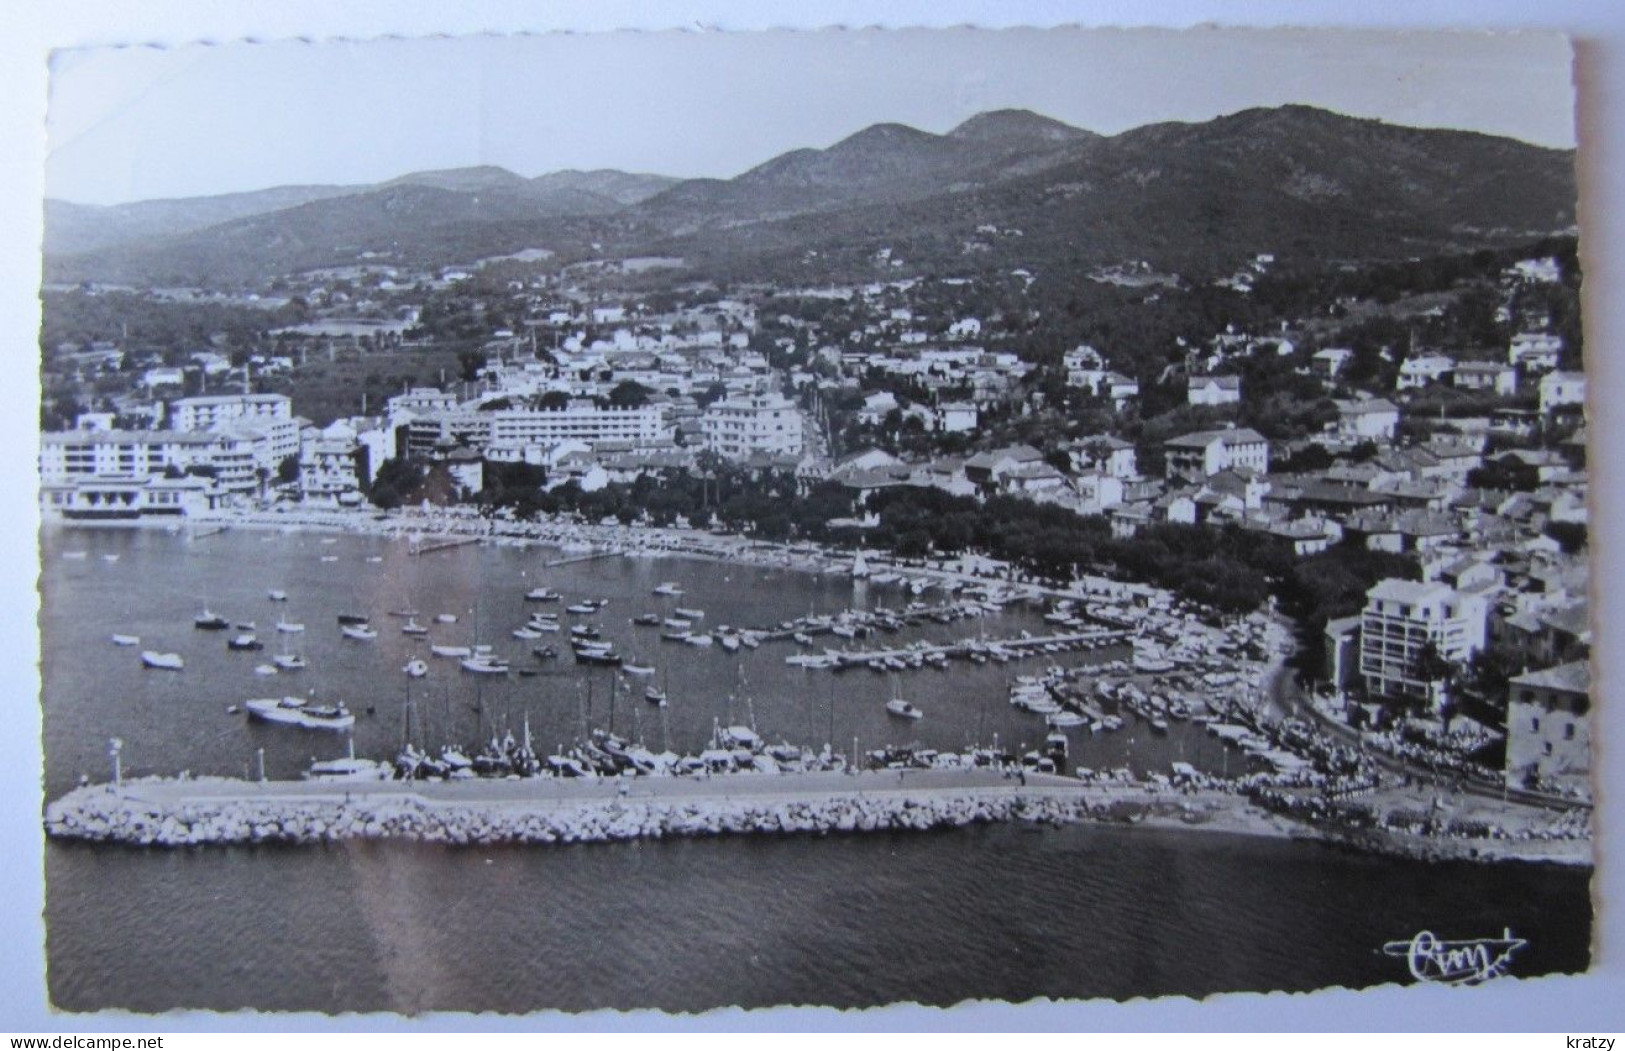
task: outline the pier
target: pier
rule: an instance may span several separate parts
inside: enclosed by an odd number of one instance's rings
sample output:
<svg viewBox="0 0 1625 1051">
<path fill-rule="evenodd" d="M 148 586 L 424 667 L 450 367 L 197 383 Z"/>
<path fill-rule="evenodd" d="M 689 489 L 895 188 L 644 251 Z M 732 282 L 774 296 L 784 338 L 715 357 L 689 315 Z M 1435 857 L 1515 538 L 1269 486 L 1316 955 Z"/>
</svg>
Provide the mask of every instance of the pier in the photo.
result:
<svg viewBox="0 0 1625 1051">
<path fill-rule="evenodd" d="M 418 556 L 459 547 L 480 543 L 483 538 L 475 536 L 454 537 L 443 538 L 428 542 L 420 542 L 409 546 L 410 555 Z"/>
<path fill-rule="evenodd" d="M 543 564 L 548 568 L 555 568 L 570 565 L 595 561 L 618 556 L 621 552 L 613 550 L 591 552 L 547 561 Z"/>
<path fill-rule="evenodd" d="M 892 661 L 909 662 L 917 657 L 928 659 L 938 656 L 966 660 L 976 653 L 989 655 L 1001 653 L 1013 657 L 1030 656 L 1035 651 L 1048 652 L 1049 647 L 1072 649 L 1086 646 L 1091 648 L 1126 641 L 1133 636 L 1131 632 L 1120 630 L 1100 630 L 1096 631 L 992 640 L 967 639 L 959 642 L 938 644 L 922 643 L 909 647 L 859 651 L 826 651 L 825 656 L 836 671 Z"/>
</svg>

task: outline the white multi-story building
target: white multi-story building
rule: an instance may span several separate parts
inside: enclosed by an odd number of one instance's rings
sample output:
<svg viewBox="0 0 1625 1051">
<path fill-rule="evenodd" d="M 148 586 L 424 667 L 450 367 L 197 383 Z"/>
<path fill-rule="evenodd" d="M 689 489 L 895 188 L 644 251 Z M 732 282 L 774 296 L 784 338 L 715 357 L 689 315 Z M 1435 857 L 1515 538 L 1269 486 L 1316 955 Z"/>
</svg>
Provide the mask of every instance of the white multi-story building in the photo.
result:
<svg viewBox="0 0 1625 1051">
<path fill-rule="evenodd" d="M 1247 469 L 1261 474 L 1269 472 L 1269 444 L 1261 434 L 1249 428 L 1227 428 L 1220 430 L 1197 432 L 1172 439 L 1165 443 L 1165 477 L 1198 482 L 1226 470 Z"/>
<path fill-rule="evenodd" d="M 1558 367 L 1563 347 L 1562 338 L 1554 334 L 1539 332 L 1522 332 L 1513 336 L 1509 344 L 1508 364 L 1530 371 L 1545 371 Z"/>
<path fill-rule="evenodd" d="M 1369 693 L 1376 696 L 1422 698 L 1436 706 L 1443 700 L 1440 682 L 1425 682 L 1419 675 L 1419 658 L 1430 643 L 1440 658 L 1452 663 L 1461 663 L 1485 647 L 1488 601 L 1485 595 L 1458 591 L 1443 582 L 1425 583 L 1391 578 L 1381 581 L 1367 593 L 1367 603 L 1361 616 L 1360 671 Z"/>
<path fill-rule="evenodd" d="M 1553 371 L 1542 377 L 1538 388 L 1540 409 L 1542 413 L 1548 413 L 1559 407 L 1584 404 L 1586 385 L 1584 372 L 1575 372 Z"/>
<path fill-rule="evenodd" d="M 281 394 L 240 394 L 230 395 L 189 397 L 176 400 L 172 406 L 170 418 L 173 429 L 185 432 L 209 431 L 222 424 L 242 420 L 291 420 L 293 416 L 291 398 Z"/>
<path fill-rule="evenodd" d="M 41 433 L 39 469 L 41 483 L 46 485 L 99 476 L 131 478 L 143 478 L 163 473 L 171 467 L 182 470 L 189 466 L 208 463 L 212 438 L 203 434 L 186 434 L 170 431 L 77 430 Z"/>
<path fill-rule="evenodd" d="M 563 441 L 576 440 L 592 443 L 609 441 L 629 442 L 637 446 L 660 445 L 672 440 L 672 429 L 665 405 L 647 405 L 635 408 L 601 408 L 594 401 L 582 399 L 557 409 L 508 409 L 486 412 L 461 411 L 418 414 L 408 424 L 408 450 L 414 453 L 429 453 L 439 444 L 458 444 L 482 450 L 492 445 L 508 448 L 553 445 Z"/>
<path fill-rule="evenodd" d="M 238 494 L 252 491 L 272 477 L 285 456 L 298 454 L 299 440 L 296 422 L 289 420 L 238 421 L 203 432 L 153 431 L 90 431 L 50 432 L 41 435 L 39 467 L 42 485 L 98 478 L 146 478 L 192 467 L 210 467 L 221 488 Z"/>
<path fill-rule="evenodd" d="M 412 388 L 405 393 L 391 397 L 386 404 L 387 415 L 394 416 L 403 412 L 442 412 L 455 410 L 458 404 L 458 399 L 454 394 L 433 388 Z"/>
<path fill-rule="evenodd" d="M 1339 417 L 1336 426 L 1337 435 L 1341 438 L 1357 441 L 1390 441 L 1395 437 L 1400 415 L 1397 406 L 1385 399 L 1334 400 Z"/>
<path fill-rule="evenodd" d="M 360 481 L 357 468 L 361 446 L 353 439 L 325 439 L 305 444 L 300 463 L 299 487 L 302 499 L 309 501 L 359 502 Z"/>
<path fill-rule="evenodd" d="M 797 456 L 803 450 L 803 419 L 794 402 L 778 394 L 752 394 L 722 400 L 711 405 L 702 419 L 706 448 L 728 459 L 744 459 L 756 453 L 778 456 Z"/>
</svg>

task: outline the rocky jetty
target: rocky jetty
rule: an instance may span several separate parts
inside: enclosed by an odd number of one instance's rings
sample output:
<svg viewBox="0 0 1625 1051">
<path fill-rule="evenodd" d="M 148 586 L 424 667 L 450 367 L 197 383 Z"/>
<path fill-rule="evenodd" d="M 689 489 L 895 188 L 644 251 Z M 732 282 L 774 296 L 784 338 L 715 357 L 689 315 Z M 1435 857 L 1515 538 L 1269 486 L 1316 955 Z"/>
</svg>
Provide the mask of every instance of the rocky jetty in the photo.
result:
<svg viewBox="0 0 1625 1051">
<path fill-rule="evenodd" d="M 136 781 L 121 788 L 106 785 L 80 788 L 48 807 L 44 826 L 52 837 L 147 846 L 267 843 L 314 843 L 355 839 L 395 839 L 458 845 L 584 843 L 684 836 L 934 830 L 1005 821 L 1056 823 L 1108 815 L 1077 796 L 1040 790 L 996 792 L 857 792 L 788 799 L 612 799 L 530 806 L 474 801 L 452 803 L 408 794 L 253 799 L 250 784 L 243 795 L 181 802 L 143 800 Z"/>
</svg>

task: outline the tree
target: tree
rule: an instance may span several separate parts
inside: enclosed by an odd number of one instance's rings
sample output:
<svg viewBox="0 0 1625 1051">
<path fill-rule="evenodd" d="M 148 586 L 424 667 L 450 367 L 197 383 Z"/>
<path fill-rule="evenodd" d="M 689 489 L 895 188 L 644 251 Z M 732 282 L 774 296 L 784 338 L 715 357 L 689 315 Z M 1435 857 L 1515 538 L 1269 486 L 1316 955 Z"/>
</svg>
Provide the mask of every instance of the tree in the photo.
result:
<svg viewBox="0 0 1625 1051">
<path fill-rule="evenodd" d="M 720 400 L 727 395 L 726 385 L 720 382 L 713 382 L 706 389 L 695 396 L 695 400 L 698 406 L 703 409 Z"/>
<path fill-rule="evenodd" d="M 622 409 L 640 408 L 647 404 L 651 392 L 647 388 L 633 380 L 623 380 L 608 392 L 607 399 L 612 407 Z"/>
<path fill-rule="evenodd" d="M 1450 690 L 1459 674 L 1458 666 L 1444 657 L 1433 640 L 1427 640 L 1419 649 L 1412 662 L 1411 675 L 1424 683 L 1428 700 L 1438 708 L 1443 716 L 1447 727 L 1453 706 L 1450 702 Z"/>
<path fill-rule="evenodd" d="M 297 482 L 300 476 L 300 463 L 298 455 L 292 454 L 282 459 L 278 465 L 276 476 L 277 483 L 283 485 L 291 484 Z"/>
<path fill-rule="evenodd" d="M 461 378 L 466 382 L 473 382 L 478 379 L 479 374 L 485 363 L 484 357 L 480 352 L 472 350 L 463 350 L 457 354 Z"/>
</svg>

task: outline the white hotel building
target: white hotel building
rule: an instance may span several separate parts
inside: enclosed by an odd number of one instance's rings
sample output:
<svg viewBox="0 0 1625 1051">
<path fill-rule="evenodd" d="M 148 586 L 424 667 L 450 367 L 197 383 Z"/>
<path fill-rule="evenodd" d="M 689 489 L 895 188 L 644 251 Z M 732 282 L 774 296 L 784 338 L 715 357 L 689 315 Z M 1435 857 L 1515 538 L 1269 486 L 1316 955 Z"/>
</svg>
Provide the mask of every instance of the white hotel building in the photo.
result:
<svg viewBox="0 0 1625 1051">
<path fill-rule="evenodd" d="M 591 400 L 578 400 L 561 409 L 509 409 L 494 411 L 459 411 L 415 414 L 407 422 L 407 448 L 413 454 L 429 454 L 440 444 L 459 444 L 482 450 L 492 445 L 502 447 L 551 446 L 563 441 L 604 442 L 629 442 L 636 446 L 662 445 L 672 440 L 672 429 L 664 405 L 648 405 L 636 408 L 601 408 Z"/>
<path fill-rule="evenodd" d="M 283 394 L 243 394 L 238 395 L 202 396 L 178 399 L 171 407 L 170 422 L 175 430 L 190 432 L 213 430 L 217 425 L 243 420 L 260 421 L 293 420 L 291 399 Z"/>
<path fill-rule="evenodd" d="M 1437 683 L 1429 684 L 1417 677 L 1417 658 L 1430 642 L 1441 657 L 1452 663 L 1461 663 L 1485 647 L 1488 601 L 1482 594 L 1460 592 L 1441 582 L 1425 583 L 1391 578 L 1381 581 L 1367 593 L 1367 604 L 1362 614 L 1359 649 L 1360 671 L 1369 693 L 1375 696 L 1424 698 L 1435 705 L 1441 702 Z"/>
<path fill-rule="evenodd" d="M 759 453 L 775 456 L 798 456 L 803 450 L 803 419 L 794 402 L 778 394 L 752 394 L 724 399 L 709 406 L 702 419 L 705 448 L 728 459 L 742 460 Z"/>
</svg>

